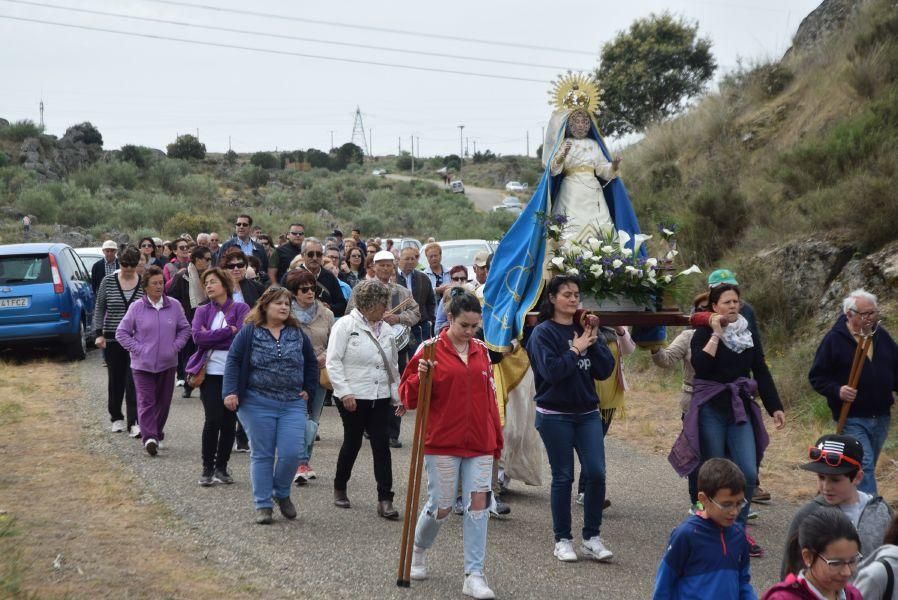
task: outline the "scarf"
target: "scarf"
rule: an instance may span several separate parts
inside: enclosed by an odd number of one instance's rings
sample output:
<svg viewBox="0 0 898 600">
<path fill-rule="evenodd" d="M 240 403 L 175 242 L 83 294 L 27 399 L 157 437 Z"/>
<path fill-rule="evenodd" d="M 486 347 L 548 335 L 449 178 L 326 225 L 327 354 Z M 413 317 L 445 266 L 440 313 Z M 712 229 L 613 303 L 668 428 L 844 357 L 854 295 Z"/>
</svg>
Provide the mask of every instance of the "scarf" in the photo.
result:
<svg viewBox="0 0 898 600">
<path fill-rule="evenodd" d="M 195 309 L 198 305 L 207 300 L 204 288 L 201 282 L 200 275 L 194 264 L 190 263 L 187 268 L 187 278 L 188 282 L 190 307 Z"/>
<path fill-rule="evenodd" d="M 317 301 L 314 301 L 309 308 L 305 309 L 301 307 L 298 303 L 294 302 L 294 314 L 300 323 L 300 324 L 307 325 L 314 319 L 317 313 Z"/>
<path fill-rule="evenodd" d="M 723 330 L 721 336 L 721 341 L 732 351 L 738 354 L 749 348 L 753 347 L 754 344 L 751 332 L 748 327 L 748 321 L 740 314 L 736 321 L 727 325 Z"/>
</svg>

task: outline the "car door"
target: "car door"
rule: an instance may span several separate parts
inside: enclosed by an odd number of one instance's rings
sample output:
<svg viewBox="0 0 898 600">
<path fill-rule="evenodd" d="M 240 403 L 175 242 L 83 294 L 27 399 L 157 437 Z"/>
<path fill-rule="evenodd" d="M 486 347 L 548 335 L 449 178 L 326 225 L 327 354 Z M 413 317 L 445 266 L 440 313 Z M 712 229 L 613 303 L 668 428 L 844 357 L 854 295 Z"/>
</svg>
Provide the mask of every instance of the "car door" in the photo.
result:
<svg viewBox="0 0 898 600">
<path fill-rule="evenodd" d="M 71 248 L 64 248 L 62 252 L 65 258 L 63 262 L 66 266 L 68 280 L 67 283 L 71 291 L 73 302 L 79 306 L 84 313 L 85 317 L 85 322 L 89 324 L 91 322 L 94 304 L 94 294 L 91 286 L 90 275 L 80 258 Z"/>
</svg>

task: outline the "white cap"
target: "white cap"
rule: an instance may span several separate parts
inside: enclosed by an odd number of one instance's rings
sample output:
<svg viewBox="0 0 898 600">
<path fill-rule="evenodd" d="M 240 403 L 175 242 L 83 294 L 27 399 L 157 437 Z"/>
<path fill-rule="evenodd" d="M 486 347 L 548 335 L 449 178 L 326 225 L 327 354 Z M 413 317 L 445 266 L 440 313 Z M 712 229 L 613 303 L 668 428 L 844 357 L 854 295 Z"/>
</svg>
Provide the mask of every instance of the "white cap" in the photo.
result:
<svg viewBox="0 0 898 600">
<path fill-rule="evenodd" d="M 373 260 L 375 263 L 381 261 L 389 260 L 391 262 L 395 260 L 395 257 L 393 253 L 387 250 L 381 250 L 375 254 Z"/>
<path fill-rule="evenodd" d="M 103 242 L 102 246 L 102 250 L 110 249 L 118 251 L 118 246 L 116 242 L 113 240 L 107 240 Z"/>
</svg>

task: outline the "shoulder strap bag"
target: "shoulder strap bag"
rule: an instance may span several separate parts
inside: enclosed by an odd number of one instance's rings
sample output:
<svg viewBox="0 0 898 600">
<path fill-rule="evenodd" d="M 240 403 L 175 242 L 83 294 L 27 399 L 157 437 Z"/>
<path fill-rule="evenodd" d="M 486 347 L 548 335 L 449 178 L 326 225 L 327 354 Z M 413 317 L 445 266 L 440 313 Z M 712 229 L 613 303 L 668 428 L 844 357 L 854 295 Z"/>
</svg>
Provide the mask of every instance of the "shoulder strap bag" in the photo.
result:
<svg viewBox="0 0 898 600">
<path fill-rule="evenodd" d="M 390 387 L 390 396 L 394 403 L 396 403 L 400 401 L 398 389 L 398 382 L 399 378 L 398 374 L 378 341 L 368 329 L 365 329 L 365 332 L 377 348 L 383 362 L 386 370 Z"/>
</svg>

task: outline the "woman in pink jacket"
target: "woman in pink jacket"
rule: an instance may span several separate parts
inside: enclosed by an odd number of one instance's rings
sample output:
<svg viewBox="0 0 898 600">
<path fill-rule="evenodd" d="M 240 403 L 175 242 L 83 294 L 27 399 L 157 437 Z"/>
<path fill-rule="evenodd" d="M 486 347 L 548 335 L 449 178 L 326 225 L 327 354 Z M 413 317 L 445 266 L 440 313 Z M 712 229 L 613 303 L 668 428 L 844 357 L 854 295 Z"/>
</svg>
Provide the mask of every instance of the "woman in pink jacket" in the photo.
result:
<svg viewBox="0 0 898 600">
<path fill-rule="evenodd" d="M 175 380 L 175 374 L 179 352 L 185 345 L 191 334 L 190 327 L 180 303 L 171 300 L 164 295 L 164 275 L 158 266 L 149 266 L 140 280 L 145 296 L 132 304 L 116 330 L 116 341 L 130 353 L 131 366 L 137 399 L 138 420 L 140 424 L 142 441 L 148 454 L 154 457 L 164 436 L 163 429 L 169 412 Z"/>
</svg>

